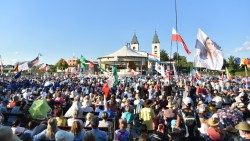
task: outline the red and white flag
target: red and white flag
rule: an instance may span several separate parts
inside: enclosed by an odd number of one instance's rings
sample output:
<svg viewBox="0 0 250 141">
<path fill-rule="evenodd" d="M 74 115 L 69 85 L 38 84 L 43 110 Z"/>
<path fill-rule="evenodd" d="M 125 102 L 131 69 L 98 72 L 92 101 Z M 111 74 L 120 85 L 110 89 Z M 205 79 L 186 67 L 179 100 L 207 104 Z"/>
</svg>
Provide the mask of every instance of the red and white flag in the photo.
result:
<svg viewBox="0 0 250 141">
<path fill-rule="evenodd" d="M 174 28 L 173 27 L 172 34 L 171 40 L 173 41 L 176 41 L 180 43 L 181 43 L 185 50 L 188 55 L 192 54 L 191 53 L 186 44 L 181 36 L 181 35 L 178 34 Z"/>
</svg>

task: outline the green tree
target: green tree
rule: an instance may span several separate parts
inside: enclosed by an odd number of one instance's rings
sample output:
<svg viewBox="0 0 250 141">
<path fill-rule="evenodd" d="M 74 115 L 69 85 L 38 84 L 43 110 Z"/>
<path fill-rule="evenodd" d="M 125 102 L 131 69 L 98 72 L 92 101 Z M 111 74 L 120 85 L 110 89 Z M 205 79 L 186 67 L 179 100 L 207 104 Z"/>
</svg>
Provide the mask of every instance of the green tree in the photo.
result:
<svg viewBox="0 0 250 141">
<path fill-rule="evenodd" d="M 221 68 L 226 69 L 224 68 L 228 67 L 228 61 L 225 59 L 223 59 L 223 67 Z"/>
<path fill-rule="evenodd" d="M 48 71 L 53 73 L 57 71 L 57 67 L 54 65 L 49 65 L 49 70 Z"/>
<path fill-rule="evenodd" d="M 66 60 L 65 62 L 65 60 L 61 58 L 55 65 L 56 67 L 57 68 L 64 71 L 64 70 L 68 68 L 68 64 Z"/>
<path fill-rule="evenodd" d="M 177 58 L 179 58 L 180 55 L 178 54 L 180 53 L 174 52 L 173 56 L 173 60 L 175 60 L 176 62 Z"/>
<path fill-rule="evenodd" d="M 169 61 L 169 56 L 167 52 L 165 51 L 167 50 L 162 49 L 160 52 L 160 60 L 163 61 Z"/>
<path fill-rule="evenodd" d="M 238 70 L 239 68 L 239 67 L 236 62 L 236 58 L 234 56 L 230 56 L 228 59 L 228 66 L 230 70 Z"/>
</svg>

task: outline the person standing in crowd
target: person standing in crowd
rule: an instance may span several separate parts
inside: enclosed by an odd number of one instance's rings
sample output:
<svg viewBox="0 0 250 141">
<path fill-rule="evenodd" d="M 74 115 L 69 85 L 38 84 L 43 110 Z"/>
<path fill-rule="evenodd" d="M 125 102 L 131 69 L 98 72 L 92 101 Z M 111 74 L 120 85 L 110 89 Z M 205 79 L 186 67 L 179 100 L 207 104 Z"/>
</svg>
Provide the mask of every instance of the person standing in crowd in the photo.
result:
<svg viewBox="0 0 250 141">
<path fill-rule="evenodd" d="M 72 118 L 70 118 L 67 120 L 67 124 L 68 126 L 72 126 L 73 122 L 75 121 L 79 121 L 82 126 L 83 126 L 83 124 L 82 120 L 78 119 L 77 118 L 78 112 L 76 109 L 75 112 L 73 114 Z"/>
<path fill-rule="evenodd" d="M 92 113 L 87 113 L 86 118 L 86 122 L 82 125 L 85 127 L 91 127 L 91 121 L 94 116 L 94 114 Z"/>
<path fill-rule="evenodd" d="M 18 114 L 22 113 L 21 109 L 22 111 L 21 106 L 21 101 L 16 101 L 15 106 L 12 108 L 11 113 L 14 114 Z M 17 119 L 17 117 L 15 116 L 11 116 L 8 118 L 8 122 L 11 123 Z"/>
<path fill-rule="evenodd" d="M 83 139 L 83 141 L 96 141 L 94 134 L 90 131 L 87 131 Z"/>
<path fill-rule="evenodd" d="M 131 124 L 133 122 L 134 118 L 134 116 L 132 112 L 131 114 L 130 106 L 125 106 L 125 112 L 123 113 L 121 118 L 127 121 L 128 124 Z"/>
<path fill-rule="evenodd" d="M 99 127 L 112 127 L 112 123 L 108 121 L 108 113 L 107 112 L 103 112 L 102 115 L 102 119 L 103 120 L 99 121 Z"/>
<path fill-rule="evenodd" d="M 61 108 L 57 108 L 54 110 L 54 114 L 56 118 L 57 122 L 57 126 L 66 126 L 67 125 L 67 121 L 66 118 L 63 117 L 62 109 Z"/>
<path fill-rule="evenodd" d="M 131 134 L 127 129 L 126 131 L 127 127 L 127 121 L 123 119 L 120 119 L 119 122 L 119 129 L 115 131 L 115 139 L 113 140 L 118 141 L 129 141 L 133 138 Z"/>
<path fill-rule="evenodd" d="M 194 140 L 194 141 L 198 139 L 197 137 L 199 137 L 198 132 L 198 127 L 200 127 L 200 122 L 198 114 L 197 115 L 196 111 L 192 110 L 192 99 L 188 97 L 187 97 L 183 99 L 183 108 L 178 112 L 177 117 L 176 126 L 179 128 L 184 129 L 185 133 L 185 139 L 189 141 L 190 140 Z"/>
<path fill-rule="evenodd" d="M 95 137 L 96 141 L 108 141 L 108 137 L 107 133 L 98 129 L 99 123 L 99 121 L 98 116 L 97 118 L 96 116 L 92 118 L 91 123 L 92 130 L 91 131 L 92 133 Z"/>
<path fill-rule="evenodd" d="M 224 134 L 219 126 L 219 118 L 217 117 L 213 117 L 213 116 L 207 121 L 209 122 L 207 122 L 210 127 L 208 128 L 207 133 L 211 141 L 223 141 L 224 139 Z"/>
<path fill-rule="evenodd" d="M 148 130 L 153 130 L 153 120 L 155 116 L 154 110 L 151 108 L 150 107 L 151 101 L 147 100 L 144 102 L 144 108 L 141 110 L 140 117 L 143 121 L 143 124 L 146 124 Z"/>
<path fill-rule="evenodd" d="M 16 104 L 19 100 L 19 97 L 15 95 L 13 98 L 13 99 L 7 106 L 8 108 L 12 108 L 16 106 Z"/>
<path fill-rule="evenodd" d="M 50 118 L 48 121 L 47 129 L 46 129 L 37 135 L 36 135 L 33 137 L 33 141 L 39 141 L 43 140 L 50 141 L 54 141 L 55 139 L 55 135 L 58 130 L 59 130 L 57 126 L 57 120 L 54 118 Z"/>
<path fill-rule="evenodd" d="M 136 93 L 134 103 L 135 108 L 135 112 L 133 113 L 138 114 L 140 113 L 142 108 L 143 108 L 143 103 L 144 103 L 142 99 L 140 97 L 139 93 Z"/>
<path fill-rule="evenodd" d="M 250 141 L 250 124 L 247 122 L 239 122 L 241 123 L 237 124 L 235 128 L 238 130 L 239 130 L 240 137 L 239 140 L 242 141 Z"/>
<path fill-rule="evenodd" d="M 82 126 L 79 121 L 74 121 L 71 127 L 71 133 L 75 134 L 74 135 L 74 141 L 82 141 L 84 137 L 84 133 L 85 134 L 82 128 Z"/>
<path fill-rule="evenodd" d="M 14 133 L 13 135 L 11 128 L 7 126 L 0 126 L 0 140 L 3 141 L 21 141 Z"/>
<path fill-rule="evenodd" d="M 74 141 L 74 137 L 73 133 L 67 131 L 61 130 L 60 130 L 56 132 L 55 137 L 55 141 Z"/>
</svg>

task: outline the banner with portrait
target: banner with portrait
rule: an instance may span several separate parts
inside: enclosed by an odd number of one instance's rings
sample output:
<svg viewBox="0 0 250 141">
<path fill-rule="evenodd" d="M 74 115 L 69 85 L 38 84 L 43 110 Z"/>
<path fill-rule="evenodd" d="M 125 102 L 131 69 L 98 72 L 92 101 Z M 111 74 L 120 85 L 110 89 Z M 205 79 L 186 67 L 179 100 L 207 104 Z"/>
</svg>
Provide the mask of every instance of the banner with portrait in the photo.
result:
<svg viewBox="0 0 250 141">
<path fill-rule="evenodd" d="M 195 47 L 196 51 L 195 55 L 194 66 L 197 67 L 206 68 L 212 70 L 221 70 L 223 65 L 223 55 L 220 47 L 210 38 L 200 29 L 198 29 L 197 38 Z"/>
</svg>

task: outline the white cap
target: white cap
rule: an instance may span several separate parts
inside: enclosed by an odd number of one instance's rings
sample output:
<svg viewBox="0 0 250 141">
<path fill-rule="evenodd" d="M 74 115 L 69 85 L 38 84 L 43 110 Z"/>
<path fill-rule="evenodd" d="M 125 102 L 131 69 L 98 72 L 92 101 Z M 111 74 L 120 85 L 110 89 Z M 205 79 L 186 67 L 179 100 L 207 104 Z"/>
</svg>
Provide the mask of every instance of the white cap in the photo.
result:
<svg viewBox="0 0 250 141">
<path fill-rule="evenodd" d="M 189 97 L 187 97 L 183 99 L 183 103 L 186 105 L 191 104 L 192 103 L 192 99 Z"/>
<path fill-rule="evenodd" d="M 23 93 L 27 92 L 27 89 L 23 89 L 21 93 Z"/>
</svg>

